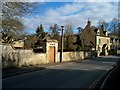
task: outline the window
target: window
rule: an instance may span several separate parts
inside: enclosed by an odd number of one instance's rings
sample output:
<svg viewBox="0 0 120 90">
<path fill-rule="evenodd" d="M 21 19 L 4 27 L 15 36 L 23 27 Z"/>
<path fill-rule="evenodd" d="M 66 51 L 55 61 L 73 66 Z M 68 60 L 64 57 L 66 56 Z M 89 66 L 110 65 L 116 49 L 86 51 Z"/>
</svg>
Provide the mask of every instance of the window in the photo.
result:
<svg viewBox="0 0 120 90">
<path fill-rule="evenodd" d="M 100 35 L 100 30 L 98 28 L 97 35 Z"/>
<path fill-rule="evenodd" d="M 83 41 L 84 43 L 84 38 Z"/>
<path fill-rule="evenodd" d="M 102 43 L 101 42 L 101 39 L 98 39 L 98 44 Z"/>
<path fill-rule="evenodd" d="M 113 38 L 112 39 L 111 37 L 110 42 L 113 43 Z"/>
<path fill-rule="evenodd" d="M 118 43 L 118 38 L 117 39 L 116 37 L 115 42 Z"/>
<path fill-rule="evenodd" d="M 98 45 L 98 51 L 100 51 L 100 47 Z"/>
<path fill-rule="evenodd" d="M 115 38 L 113 38 L 113 43 L 115 43 Z"/>
<path fill-rule="evenodd" d="M 108 36 L 107 30 L 106 32 L 106 36 Z"/>
<path fill-rule="evenodd" d="M 107 44 L 109 45 L 109 40 L 107 40 Z"/>
</svg>

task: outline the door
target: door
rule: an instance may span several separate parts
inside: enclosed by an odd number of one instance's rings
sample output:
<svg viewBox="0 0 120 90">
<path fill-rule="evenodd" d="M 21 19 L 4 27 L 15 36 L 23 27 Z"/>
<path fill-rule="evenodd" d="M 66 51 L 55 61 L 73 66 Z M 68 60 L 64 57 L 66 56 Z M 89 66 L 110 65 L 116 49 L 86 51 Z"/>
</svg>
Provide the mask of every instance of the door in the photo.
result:
<svg viewBox="0 0 120 90">
<path fill-rule="evenodd" d="M 49 55 L 49 63 L 55 63 L 55 47 L 54 46 L 50 46 Z"/>
</svg>

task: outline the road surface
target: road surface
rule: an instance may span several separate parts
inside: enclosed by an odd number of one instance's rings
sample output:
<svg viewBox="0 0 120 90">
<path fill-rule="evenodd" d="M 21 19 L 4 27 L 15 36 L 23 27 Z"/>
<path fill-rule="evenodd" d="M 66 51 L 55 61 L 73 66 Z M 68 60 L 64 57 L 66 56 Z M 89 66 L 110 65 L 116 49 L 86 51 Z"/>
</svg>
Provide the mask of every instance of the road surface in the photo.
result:
<svg viewBox="0 0 120 90">
<path fill-rule="evenodd" d="M 103 56 L 105 57 L 101 57 L 94 59 L 91 60 L 89 59 L 82 62 L 81 61 L 71 62 L 63 63 L 51 66 L 49 66 L 44 70 L 37 71 L 23 74 L 21 75 L 16 76 L 4 79 L 3 80 L 3 87 L 1 88 L 88 88 L 100 77 L 106 74 L 107 71 L 111 69 L 116 62 L 116 61 L 120 59 L 119 57 L 115 56 Z"/>
</svg>

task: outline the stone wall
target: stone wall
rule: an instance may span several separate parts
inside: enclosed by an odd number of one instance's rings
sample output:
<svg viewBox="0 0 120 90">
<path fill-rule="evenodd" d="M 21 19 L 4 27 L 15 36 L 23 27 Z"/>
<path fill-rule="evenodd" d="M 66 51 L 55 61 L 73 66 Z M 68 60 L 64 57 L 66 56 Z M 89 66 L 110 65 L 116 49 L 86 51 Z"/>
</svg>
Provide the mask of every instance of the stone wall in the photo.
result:
<svg viewBox="0 0 120 90">
<path fill-rule="evenodd" d="M 31 65 L 43 64 L 47 63 L 46 54 L 47 53 L 35 53 L 31 50 L 22 50 L 18 53 L 20 53 L 20 60 L 21 58 L 20 63 L 19 65 L 21 66 L 22 65 L 28 65 L 26 66 Z"/>
<path fill-rule="evenodd" d="M 13 67 L 20 66 L 18 67 L 23 66 L 28 66 L 32 65 L 43 64 L 47 63 L 47 61 L 46 56 L 47 58 L 46 53 L 35 53 L 31 50 L 21 50 L 19 49 L 15 50 L 9 45 L 5 45 L 3 46 L 2 47 L 3 51 L 2 49 L 2 67 L 4 68 L 9 67 Z"/>
<path fill-rule="evenodd" d="M 84 59 L 84 52 L 80 51 L 82 52 L 63 52 L 63 61 L 67 61 L 80 60 Z"/>
<path fill-rule="evenodd" d="M 91 58 L 91 52 L 87 52 L 81 51 L 79 52 L 63 52 L 63 61 L 62 59 L 63 62 L 68 61 L 81 60 L 89 58 Z M 58 54 L 58 58 L 56 62 L 59 62 L 60 60 L 59 56 L 60 58 L 60 51 Z"/>
<path fill-rule="evenodd" d="M 83 54 L 85 60 L 86 59 L 91 58 L 92 55 L 92 57 L 95 56 L 94 50 L 93 52 L 89 51 L 84 51 L 84 56 Z"/>
<path fill-rule="evenodd" d="M 120 55 L 120 50 L 117 50 L 117 54 Z"/>
<path fill-rule="evenodd" d="M 10 67 L 14 67 L 18 66 L 16 67 L 20 66 L 18 67 L 24 66 L 28 66 L 41 64 L 45 64 L 49 63 L 48 56 L 50 56 L 46 54 L 48 53 L 35 53 L 31 50 L 27 50 L 19 49 L 14 50 L 10 45 L 3 45 L 2 48 L 2 66 L 3 68 Z M 90 56 L 90 52 L 85 52 L 82 51 L 78 52 L 63 52 L 63 60 L 62 60 L 63 62 L 67 61 L 82 60 L 86 58 L 89 58 Z M 59 53 L 58 51 L 56 61 L 54 62 L 60 62 L 60 51 Z"/>
</svg>

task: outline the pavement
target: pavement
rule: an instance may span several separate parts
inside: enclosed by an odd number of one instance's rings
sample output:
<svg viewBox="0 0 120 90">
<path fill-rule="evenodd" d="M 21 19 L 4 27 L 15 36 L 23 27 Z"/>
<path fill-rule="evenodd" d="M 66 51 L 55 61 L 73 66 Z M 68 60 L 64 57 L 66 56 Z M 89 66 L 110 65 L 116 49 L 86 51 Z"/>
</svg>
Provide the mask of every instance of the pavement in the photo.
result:
<svg viewBox="0 0 120 90">
<path fill-rule="evenodd" d="M 29 73 L 29 72 L 39 71 L 39 70 L 44 70 L 44 69 L 47 69 L 48 67 L 52 67 L 57 65 L 65 64 L 70 62 L 62 62 L 62 63 L 50 63 L 50 64 L 41 64 L 41 65 L 27 66 L 27 67 L 13 67 L 13 68 L 4 68 L 4 69 L 2 69 L 2 78 L 9 78 L 9 77 L 13 77 L 13 76 L 20 75 L 20 74 Z M 78 62 L 83 62 L 78 60 Z M 77 61 L 76 61 L 77 62 Z"/>
</svg>

